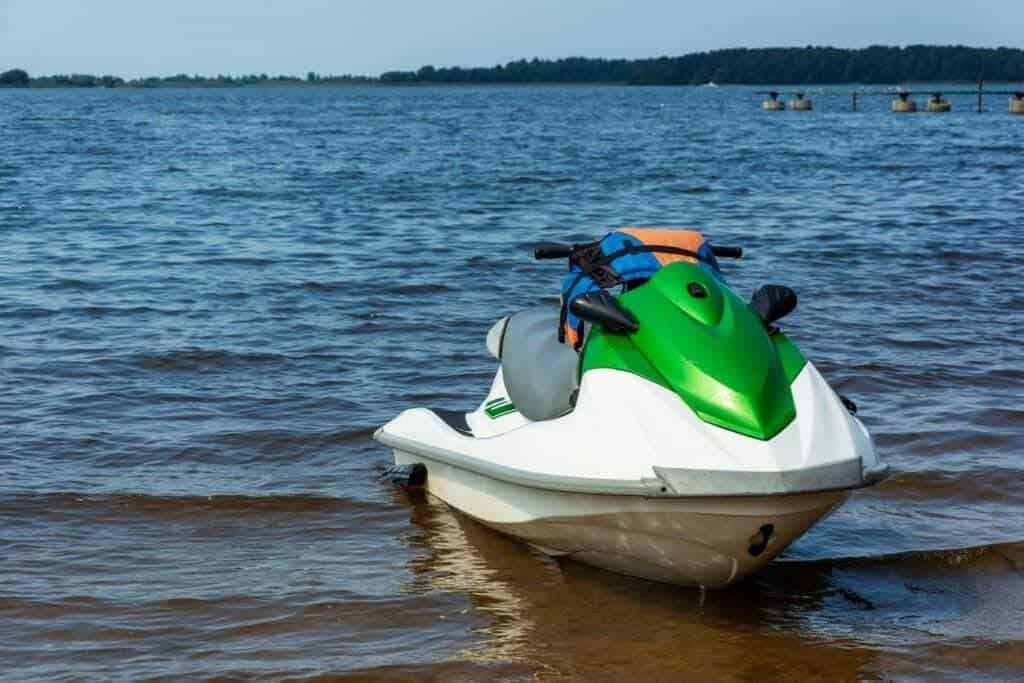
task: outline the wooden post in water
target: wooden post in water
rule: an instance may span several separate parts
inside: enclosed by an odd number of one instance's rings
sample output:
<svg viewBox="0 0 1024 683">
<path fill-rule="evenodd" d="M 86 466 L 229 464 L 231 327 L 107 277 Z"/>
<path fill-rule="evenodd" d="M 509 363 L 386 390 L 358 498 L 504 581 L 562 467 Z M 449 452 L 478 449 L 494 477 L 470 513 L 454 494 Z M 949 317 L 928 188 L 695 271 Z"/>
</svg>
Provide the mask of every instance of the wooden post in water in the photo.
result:
<svg viewBox="0 0 1024 683">
<path fill-rule="evenodd" d="M 852 95 L 852 107 L 854 112 L 858 112 L 858 94 L 855 90 Z"/>
<path fill-rule="evenodd" d="M 983 82 L 980 78 L 978 82 L 977 103 L 977 112 L 982 114 L 982 104 L 983 86 Z"/>
</svg>

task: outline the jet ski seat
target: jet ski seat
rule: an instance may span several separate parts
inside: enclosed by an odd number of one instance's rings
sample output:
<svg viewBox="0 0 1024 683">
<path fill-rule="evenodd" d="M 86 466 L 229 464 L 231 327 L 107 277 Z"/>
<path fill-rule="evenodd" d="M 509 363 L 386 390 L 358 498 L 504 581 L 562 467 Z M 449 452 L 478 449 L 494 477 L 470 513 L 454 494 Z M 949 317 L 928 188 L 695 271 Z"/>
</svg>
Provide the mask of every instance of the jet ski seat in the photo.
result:
<svg viewBox="0 0 1024 683">
<path fill-rule="evenodd" d="M 498 346 L 504 382 L 511 402 L 525 418 L 535 421 L 552 419 L 570 413 L 574 405 L 573 396 L 578 387 L 578 369 L 580 357 L 571 347 L 560 342 L 558 336 L 560 314 L 557 308 L 539 307 L 521 311 L 498 323 L 495 327 L 504 323 Z"/>
</svg>

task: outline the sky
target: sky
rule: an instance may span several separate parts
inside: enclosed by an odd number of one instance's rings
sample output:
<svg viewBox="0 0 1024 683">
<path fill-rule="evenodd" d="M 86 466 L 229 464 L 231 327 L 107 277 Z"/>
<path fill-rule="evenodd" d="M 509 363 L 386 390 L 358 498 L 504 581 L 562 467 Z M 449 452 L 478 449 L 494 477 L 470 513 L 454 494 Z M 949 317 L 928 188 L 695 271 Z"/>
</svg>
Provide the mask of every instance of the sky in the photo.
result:
<svg viewBox="0 0 1024 683">
<path fill-rule="evenodd" d="M 433 0 L 49 0 L 0 0 L 0 70 L 23 68 L 33 75 L 64 73 L 114 74 L 128 78 L 179 73 L 220 74 L 378 74 L 386 70 L 439 66 L 489 66 L 522 58 L 554 58 L 571 56 L 640 58 L 732 47 L 827 45 L 852 48 L 872 45 L 943 44 L 1024 47 L 1024 0 Z"/>
</svg>

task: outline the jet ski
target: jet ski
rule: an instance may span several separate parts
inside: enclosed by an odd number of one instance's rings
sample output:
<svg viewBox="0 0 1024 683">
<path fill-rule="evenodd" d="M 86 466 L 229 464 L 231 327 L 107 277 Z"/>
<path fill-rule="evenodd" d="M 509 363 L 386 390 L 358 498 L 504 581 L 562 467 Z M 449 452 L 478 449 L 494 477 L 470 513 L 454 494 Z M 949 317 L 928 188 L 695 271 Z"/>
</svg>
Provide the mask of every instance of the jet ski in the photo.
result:
<svg viewBox="0 0 1024 683">
<path fill-rule="evenodd" d="M 838 395 L 781 329 L 779 320 L 796 307 L 796 294 L 787 287 L 766 284 L 746 302 L 727 283 L 717 259 L 742 256 L 742 248 L 711 245 L 698 231 L 624 227 L 587 244 L 544 243 L 535 249 L 536 259 L 567 259 L 560 306 L 530 308 L 500 319 L 486 335 L 486 346 L 498 364 L 488 393 L 474 410 L 466 412 L 419 407 L 407 409 L 375 432 L 374 439 L 394 451 L 394 474 L 483 524 L 549 554 L 656 581 L 706 588 L 724 587 L 758 571 L 846 500 L 853 490 L 875 484 L 888 474 L 852 401 Z"/>
</svg>

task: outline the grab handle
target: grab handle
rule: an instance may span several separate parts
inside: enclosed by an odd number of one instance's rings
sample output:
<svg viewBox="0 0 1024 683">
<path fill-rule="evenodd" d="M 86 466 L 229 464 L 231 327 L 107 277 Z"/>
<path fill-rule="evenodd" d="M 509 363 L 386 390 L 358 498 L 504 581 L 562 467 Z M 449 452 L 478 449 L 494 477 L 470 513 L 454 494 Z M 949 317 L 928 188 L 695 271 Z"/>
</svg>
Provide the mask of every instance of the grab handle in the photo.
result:
<svg viewBox="0 0 1024 683">
<path fill-rule="evenodd" d="M 565 258 L 569 257 L 572 252 L 572 245 L 552 242 L 543 242 L 535 246 L 534 253 L 535 259 L 540 260 Z"/>
<path fill-rule="evenodd" d="M 741 247 L 727 246 L 720 246 L 712 245 L 711 248 L 712 253 L 717 257 L 728 258 L 741 258 L 743 254 L 743 250 Z"/>
</svg>

